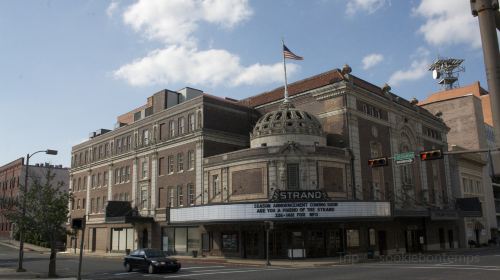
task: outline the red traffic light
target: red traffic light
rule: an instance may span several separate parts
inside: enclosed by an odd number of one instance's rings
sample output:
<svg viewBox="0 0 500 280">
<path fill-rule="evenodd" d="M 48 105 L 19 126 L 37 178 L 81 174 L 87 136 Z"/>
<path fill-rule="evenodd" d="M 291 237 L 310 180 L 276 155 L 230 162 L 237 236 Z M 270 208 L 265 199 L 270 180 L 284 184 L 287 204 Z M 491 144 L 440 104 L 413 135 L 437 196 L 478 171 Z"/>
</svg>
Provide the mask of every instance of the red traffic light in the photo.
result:
<svg viewBox="0 0 500 280">
<path fill-rule="evenodd" d="M 429 150 L 420 152 L 420 158 L 422 161 L 431 160 L 441 159 L 443 158 L 443 154 L 441 150 L 439 149 L 435 149 L 437 150 Z"/>
<path fill-rule="evenodd" d="M 371 167 L 375 167 L 386 166 L 388 165 L 388 161 L 386 157 L 382 157 L 384 158 L 380 158 L 370 159 L 368 161 L 368 165 Z"/>
</svg>

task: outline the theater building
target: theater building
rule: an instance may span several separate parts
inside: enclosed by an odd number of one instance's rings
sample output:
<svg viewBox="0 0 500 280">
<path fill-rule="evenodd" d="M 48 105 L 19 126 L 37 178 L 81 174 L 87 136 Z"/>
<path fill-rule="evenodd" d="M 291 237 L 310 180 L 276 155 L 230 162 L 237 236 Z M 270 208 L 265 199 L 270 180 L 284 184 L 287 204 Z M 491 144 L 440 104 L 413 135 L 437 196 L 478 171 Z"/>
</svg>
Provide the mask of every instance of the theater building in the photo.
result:
<svg viewBox="0 0 500 280">
<path fill-rule="evenodd" d="M 393 94 L 388 86 L 378 87 L 352 75 L 349 67 L 345 66 L 290 84 L 289 88 L 290 100 L 283 100 L 283 87 L 238 101 L 218 98 L 189 88 L 177 92 L 165 90 L 150 97 L 147 104 L 120 117 L 117 129 L 96 135 L 73 149 L 71 218 L 87 216 L 85 250 L 120 251 L 142 247 L 156 247 L 177 254 L 189 254 L 196 250 L 199 254 L 254 258 L 264 257 L 268 233 L 271 257 L 322 257 L 350 253 L 390 254 L 458 247 L 459 228 L 455 225 L 460 213 L 455 209 L 448 160 L 420 161 L 417 155 L 422 149 L 447 149 L 447 127 L 442 120 L 417 105 Z M 405 153 L 405 162 L 390 161 L 387 166 L 369 167 L 368 159 Z M 113 209 L 114 201 L 130 202 L 129 208 Z"/>
</svg>

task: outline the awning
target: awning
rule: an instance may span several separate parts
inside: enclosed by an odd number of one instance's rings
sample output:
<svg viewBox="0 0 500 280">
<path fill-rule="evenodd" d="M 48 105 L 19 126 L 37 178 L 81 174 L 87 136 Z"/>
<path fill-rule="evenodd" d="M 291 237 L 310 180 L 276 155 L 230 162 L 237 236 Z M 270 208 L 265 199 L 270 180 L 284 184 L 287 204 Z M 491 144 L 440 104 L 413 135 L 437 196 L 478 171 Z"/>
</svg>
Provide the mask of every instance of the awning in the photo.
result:
<svg viewBox="0 0 500 280">
<path fill-rule="evenodd" d="M 154 219 L 151 217 L 140 216 L 137 209 L 131 207 L 131 203 L 128 201 L 108 201 L 106 208 L 105 219 L 106 223 L 153 223 Z"/>
</svg>

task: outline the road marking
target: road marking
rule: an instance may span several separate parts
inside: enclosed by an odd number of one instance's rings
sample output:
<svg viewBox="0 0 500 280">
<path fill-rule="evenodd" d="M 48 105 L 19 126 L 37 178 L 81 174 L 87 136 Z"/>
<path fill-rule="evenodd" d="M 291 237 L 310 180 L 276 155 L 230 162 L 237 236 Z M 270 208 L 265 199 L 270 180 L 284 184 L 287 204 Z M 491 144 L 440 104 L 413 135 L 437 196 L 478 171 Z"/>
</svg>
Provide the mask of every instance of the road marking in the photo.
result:
<svg viewBox="0 0 500 280">
<path fill-rule="evenodd" d="M 461 265 L 457 264 L 456 265 L 446 264 L 437 264 L 435 265 L 441 266 L 458 267 L 470 267 L 487 268 L 496 268 L 500 269 L 500 266 L 489 266 L 475 265 L 471 265 L 465 264 Z"/>
<path fill-rule="evenodd" d="M 188 277 L 204 275 L 223 274 L 235 273 L 239 273 L 258 272 L 268 271 L 279 270 L 284 270 L 282 269 L 250 269 L 252 270 L 248 270 L 228 271 L 211 272 L 205 273 L 195 273 L 182 275 L 166 276 L 163 278 L 175 278 Z"/>
<path fill-rule="evenodd" d="M 120 275 L 135 274 L 139 272 L 124 272 L 122 273 L 116 273 L 112 275 Z"/>
<path fill-rule="evenodd" d="M 206 268 L 222 268 L 226 266 L 205 266 L 203 267 L 192 267 L 180 268 L 183 270 L 197 269 Z"/>
<path fill-rule="evenodd" d="M 201 270 L 197 270 L 192 273 L 195 273 L 210 272 L 219 271 L 217 272 L 224 271 L 237 271 L 242 269 L 240 268 L 236 268 L 232 269 L 226 269 L 220 270 L 222 269 L 217 269 Z M 254 269 L 253 267 L 252 269 Z"/>
<path fill-rule="evenodd" d="M 399 268 L 410 269 L 444 269 L 465 270 L 475 270 L 494 271 L 500 271 L 500 268 L 477 267 L 465 267 L 451 266 L 447 266 L 441 265 L 443 266 L 398 266 Z M 375 268 L 379 268 L 382 266 L 378 265 L 365 265 L 362 267 Z"/>
</svg>

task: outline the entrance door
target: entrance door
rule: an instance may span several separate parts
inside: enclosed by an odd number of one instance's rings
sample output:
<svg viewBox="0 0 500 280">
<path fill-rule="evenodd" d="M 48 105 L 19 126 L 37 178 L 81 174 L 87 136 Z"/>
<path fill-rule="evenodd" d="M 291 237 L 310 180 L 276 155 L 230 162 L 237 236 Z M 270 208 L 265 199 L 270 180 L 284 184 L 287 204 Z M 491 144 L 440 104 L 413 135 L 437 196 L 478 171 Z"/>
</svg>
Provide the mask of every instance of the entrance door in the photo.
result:
<svg viewBox="0 0 500 280">
<path fill-rule="evenodd" d="M 453 234 L 453 230 L 448 230 L 448 238 L 449 248 L 454 248 L 454 241 Z"/>
<path fill-rule="evenodd" d="M 338 256 L 339 254 L 343 252 L 343 249 L 342 234 L 340 229 L 335 229 L 327 231 L 327 244 L 326 242 L 327 253 L 326 251 L 327 256 L 332 257 Z"/>
<path fill-rule="evenodd" d="M 309 231 L 308 234 L 307 244 L 306 246 L 307 256 L 314 257 L 324 257 L 326 252 L 325 247 L 325 236 L 324 231 L 320 230 L 316 230 L 314 231 Z"/>
<path fill-rule="evenodd" d="M 445 249 L 445 235 L 444 230 L 443 228 L 439 228 L 439 237 L 440 247 L 441 249 Z"/>
<path fill-rule="evenodd" d="M 379 254 L 382 255 L 386 255 L 387 253 L 387 248 L 386 235 L 386 231 L 378 231 L 378 238 Z"/>
<path fill-rule="evenodd" d="M 407 230 L 405 234 L 406 246 L 406 250 L 408 253 L 421 252 L 423 249 L 423 244 L 424 238 L 423 231 L 421 230 Z"/>
<path fill-rule="evenodd" d="M 92 231 L 92 238 L 91 251 L 94 252 L 96 251 L 96 228 L 93 228 Z"/>
<path fill-rule="evenodd" d="M 287 256 L 286 251 L 284 247 L 286 244 L 286 239 L 285 241 L 286 236 L 284 232 L 279 230 L 274 230 L 270 232 L 270 255 L 275 258 L 278 257 L 278 258 L 285 257 Z M 265 242 L 262 242 L 264 250 L 265 252 Z"/>
<path fill-rule="evenodd" d="M 244 253 L 244 258 L 258 258 L 259 256 L 259 233 L 254 231 L 249 231 L 251 232 L 244 232 Z"/>
</svg>

